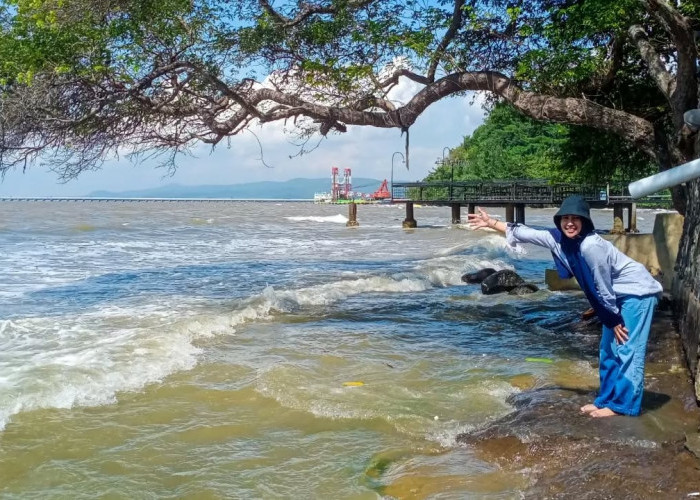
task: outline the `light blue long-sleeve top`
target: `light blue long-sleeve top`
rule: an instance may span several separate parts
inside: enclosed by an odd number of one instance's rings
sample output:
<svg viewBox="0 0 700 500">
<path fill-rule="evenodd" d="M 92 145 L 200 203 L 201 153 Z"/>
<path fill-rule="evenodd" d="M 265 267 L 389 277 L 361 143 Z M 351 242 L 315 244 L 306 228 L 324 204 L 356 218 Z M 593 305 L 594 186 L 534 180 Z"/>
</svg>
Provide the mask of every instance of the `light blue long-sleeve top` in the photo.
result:
<svg viewBox="0 0 700 500">
<path fill-rule="evenodd" d="M 582 256 L 592 273 L 597 292 L 605 308 L 616 315 L 620 314 L 616 301 L 617 297 L 626 295 L 641 296 L 662 293 L 663 287 L 648 271 L 643 265 L 624 254 L 611 243 L 594 233 L 587 236 L 583 239 L 580 248 Z M 518 243 L 530 243 L 547 248 L 554 254 L 573 276 L 573 272 L 561 247 L 549 230 L 535 228 L 520 224 L 508 223 L 506 229 L 506 241 L 511 247 Z"/>
</svg>

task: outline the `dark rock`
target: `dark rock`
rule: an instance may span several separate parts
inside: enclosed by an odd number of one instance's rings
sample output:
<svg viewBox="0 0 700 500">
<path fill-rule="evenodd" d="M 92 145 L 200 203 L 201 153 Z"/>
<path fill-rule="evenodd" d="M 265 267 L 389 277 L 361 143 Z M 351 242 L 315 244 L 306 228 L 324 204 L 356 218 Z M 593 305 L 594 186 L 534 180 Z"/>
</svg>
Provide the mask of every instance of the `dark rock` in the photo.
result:
<svg viewBox="0 0 700 500">
<path fill-rule="evenodd" d="M 466 283 L 473 284 L 481 283 L 485 278 L 491 275 L 497 271 L 492 268 L 485 268 L 478 271 L 462 275 L 461 280 Z"/>
<path fill-rule="evenodd" d="M 520 285 L 525 284 L 525 281 L 515 272 L 511 270 L 502 270 L 494 273 L 485 278 L 481 283 L 481 290 L 483 294 L 488 295 L 507 292 Z"/>
<path fill-rule="evenodd" d="M 538 291 L 539 289 L 537 286 L 531 283 L 524 283 L 513 288 L 509 291 L 509 295 L 523 295 L 533 293 Z"/>
</svg>

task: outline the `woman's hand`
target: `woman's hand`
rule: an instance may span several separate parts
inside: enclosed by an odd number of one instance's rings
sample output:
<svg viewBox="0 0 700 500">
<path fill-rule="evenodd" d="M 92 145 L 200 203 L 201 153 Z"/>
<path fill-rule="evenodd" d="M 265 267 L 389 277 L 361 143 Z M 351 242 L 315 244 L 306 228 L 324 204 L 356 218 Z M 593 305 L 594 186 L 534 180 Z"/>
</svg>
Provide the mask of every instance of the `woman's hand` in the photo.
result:
<svg viewBox="0 0 700 500">
<path fill-rule="evenodd" d="M 487 227 L 494 228 L 496 221 L 489 216 L 481 207 L 476 207 L 479 213 L 471 214 L 467 214 L 469 226 L 473 229 L 477 229 Z"/>
<path fill-rule="evenodd" d="M 613 328 L 614 335 L 618 344 L 623 344 L 629 339 L 628 330 L 626 327 L 620 324 Z"/>
</svg>

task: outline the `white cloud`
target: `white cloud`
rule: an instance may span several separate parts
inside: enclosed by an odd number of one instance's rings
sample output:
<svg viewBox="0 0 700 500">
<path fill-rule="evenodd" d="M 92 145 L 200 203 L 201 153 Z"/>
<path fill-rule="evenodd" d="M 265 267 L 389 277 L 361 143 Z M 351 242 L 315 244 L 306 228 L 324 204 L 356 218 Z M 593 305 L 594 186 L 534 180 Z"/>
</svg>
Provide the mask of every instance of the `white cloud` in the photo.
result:
<svg viewBox="0 0 700 500">
<path fill-rule="evenodd" d="M 56 175 L 39 166 L 29 167 L 25 174 L 18 170 L 8 172 L 0 186 L 0 196 L 83 196 L 95 190 L 118 191 L 149 188 L 175 183 L 184 185 L 231 184 L 261 181 L 283 181 L 295 178 L 329 178 L 331 167 L 352 168 L 353 178 L 364 177 L 380 179 L 390 178 L 392 154 L 397 151 L 404 152 L 405 137 L 396 129 L 382 129 L 353 126 L 344 134 L 328 135 L 312 153 L 297 156 L 299 148 L 291 143 L 291 136 L 285 135 L 283 123 L 274 123 L 252 129 L 258 139 L 248 131 L 230 139 L 230 147 L 225 141 L 212 152 L 210 147 L 204 145 L 196 149 L 194 157 L 180 157 L 180 166 L 174 176 L 168 177 L 165 170 L 155 168 L 155 161 L 134 165 L 127 159 L 109 162 L 101 171 L 82 173 L 79 178 L 64 184 L 58 183 Z M 472 105 L 472 95 L 443 99 L 429 107 L 410 129 L 410 171 L 406 171 L 397 159 L 394 166 L 394 180 L 420 180 L 435 167 L 435 161 L 441 157 L 445 147 L 451 148 L 461 144 L 463 137 L 472 133 L 483 121 L 484 114 L 479 97 Z M 402 77 L 400 83 L 389 96 L 394 100 L 405 102 L 421 87 L 417 84 Z M 273 168 L 268 168 L 261 162 L 259 140 L 262 147 L 265 163 Z M 319 139 L 315 137 L 308 144 L 316 144 Z"/>
<path fill-rule="evenodd" d="M 415 81 L 402 77 L 400 77 L 398 85 L 391 89 L 387 96 L 389 100 L 393 102 L 398 106 L 405 105 L 414 95 L 420 91 L 423 86 Z"/>
</svg>

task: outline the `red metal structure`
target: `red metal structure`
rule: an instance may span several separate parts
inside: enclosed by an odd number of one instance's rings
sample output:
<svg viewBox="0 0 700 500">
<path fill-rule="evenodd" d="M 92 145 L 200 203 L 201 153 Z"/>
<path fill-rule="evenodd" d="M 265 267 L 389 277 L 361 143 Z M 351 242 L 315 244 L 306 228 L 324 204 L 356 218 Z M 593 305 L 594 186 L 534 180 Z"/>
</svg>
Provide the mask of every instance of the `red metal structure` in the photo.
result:
<svg viewBox="0 0 700 500">
<path fill-rule="evenodd" d="M 385 179 L 377 190 L 371 195 L 371 199 L 378 200 L 391 199 L 391 194 L 388 188 L 388 183 L 386 179 Z"/>
<path fill-rule="evenodd" d="M 340 196 L 340 187 L 338 177 L 339 171 L 338 167 L 332 167 L 331 174 L 331 200 L 334 202 L 338 200 Z"/>
<path fill-rule="evenodd" d="M 350 168 L 344 168 L 343 173 L 343 179 L 340 178 L 340 172 L 338 167 L 331 167 L 331 182 L 330 201 L 326 196 L 325 200 L 334 203 L 345 201 L 353 201 L 356 199 L 361 202 L 368 201 L 390 200 L 392 196 L 388 186 L 386 178 L 381 184 L 379 188 L 372 194 L 365 194 L 358 192 L 353 192 L 352 183 L 352 173 Z"/>
<path fill-rule="evenodd" d="M 351 169 L 345 167 L 342 182 L 339 177 L 339 167 L 332 167 L 331 172 L 331 198 L 333 202 L 340 200 L 347 200 L 351 198 L 352 187 L 351 174 Z"/>
<path fill-rule="evenodd" d="M 349 168 L 345 168 L 344 171 L 344 199 L 350 199 L 352 190 L 351 173 L 351 169 Z"/>
</svg>

